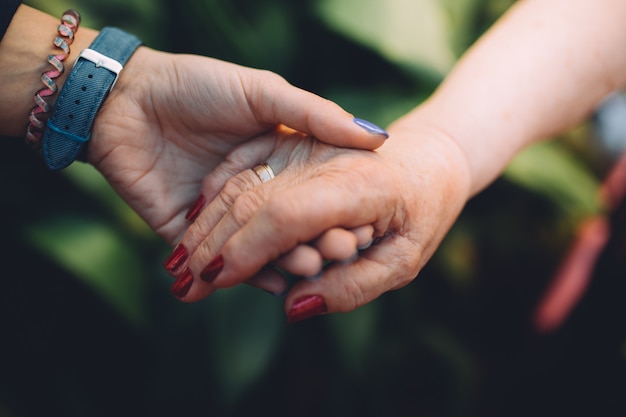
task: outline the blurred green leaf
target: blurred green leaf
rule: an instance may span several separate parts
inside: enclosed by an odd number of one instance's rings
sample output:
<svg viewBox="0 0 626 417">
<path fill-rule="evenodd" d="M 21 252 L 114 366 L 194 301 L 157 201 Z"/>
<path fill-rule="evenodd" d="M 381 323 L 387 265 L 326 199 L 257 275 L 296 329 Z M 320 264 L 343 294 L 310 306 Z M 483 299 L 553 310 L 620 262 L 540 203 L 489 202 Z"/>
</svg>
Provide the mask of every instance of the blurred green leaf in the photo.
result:
<svg viewBox="0 0 626 417">
<path fill-rule="evenodd" d="M 53 1 L 47 0 L 25 0 L 22 2 L 26 5 L 33 7 L 50 14 L 56 16 L 56 15 L 61 16 L 60 14 L 64 11 L 72 8 L 76 9 L 76 2 L 69 0 L 57 0 Z"/>
<path fill-rule="evenodd" d="M 474 282 L 476 277 L 478 252 L 478 248 L 473 231 L 465 225 L 462 221 L 458 221 L 450 230 L 440 245 L 432 260 L 444 272 L 443 277 L 449 281 L 458 289 L 465 289 Z"/>
<path fill-rule="evenodd" d="M 0 404 L 0 417 L 13 417 L 16 415 L 13 413 L 6 407 L 1 403 Z"/>
<path fill-rule="evenodd" d="M 440 79 L 449 71 L 456 59 L 452 46 L 452 22 L 443 5 L 438 0 L 392 0 L 384 1 L 340 0 L 321 0 L 318 4 L 318 11 L 323 20 L 333 29 L 371 48 L 389 60 L 413 72 L 430 74 Z"/>
<path fill-rule="evenodd" d="M 597 197 L 599 188 L 599 182 L 585 165 L 568 152 L 562 145 L 555 141 L 539 143 L 530 147 L 517 156 L 505 170 L 504 177 L 515 183 L 540 194 L 550 200 L 566 213 L 577 217 L 583 215 L 597 213 L 601 208 Z"/>
<path fill-rule="evenodd" d="M 217 385 L 226 404 L 234 404 L 244 391 L 260 378 L 271 362 L 279 345 L 286 321 L 282 309 L 282 300 L 265 294 L 250 287 L 241 286 L 219 291 L 211 295 L 207 316 L 212 359 L 218 381 Z"/>
<path fill-rule="evenodd" d="M 260 6 L 246 7 L 238 2 L 234 2 L 215 0 L 190 0 L 188 5 L 192 13 L 204 17 L 202 24 L 191 28 L 196 35 L 192 41 L 196 49 L 202 51 L 206 50 L 219 51 L 226 54 L 240 64 L 282 72 L 285 63 L 291 61 L 296 38 L 297 30 L 293 25 L 289 9 L 279 2 L 267 1 Z M 207 29 L 215 36 L 219 36 L 219 47 L 211 46 L 214 40 L 207 36 Z"/>
<path fill-rule="evenodd" d="M 75 9 L 79 11 L 82 17 L 81 26 L 100 30 L 103 26 L 115 26 L 123 28 L 137 35 L 147 44 L 154 47 L 153 43 L 159 43 L 164 30 L 159 30 L 160 23 L 166 10 L 162 7 L 164 3 L 159 1 L 133 0 L 40 0 L 26 0 L 24 3 L 58 17 L 67 9 Z M 76 36 L 80 36 L 80 30 Z"/>
<path fill-rule="evenodd" d="M 416 333 L 417 339 L 439 359 L 443 365 L 442 368 L 448 375 L 446 379 L 450 385 L 450 393 L 448 393 L 449 402 L 447 404 L 449 415 L 465 415 L 464 412 L 470 404 L 475 395 L 478 377 L 476 366 L 472 356 L 459 340 L 456 340 L 455 335 L 451 333 L 444 327 L 437 325 L 427 325 L 420 328 Z"/>
<path fill-rule="evenodd" d="M 450 45 L 455 55 L 461 55 L 477 35 L 474 32 L 474 21 L 476 16 L 480 11 L 483 6 L 484 0 L 466 0 L 462 1 L 454 0 L 439 0 L 439 2 L 446 11 L 449 19 L 449 23 L 452 29 L 450 35 Z"/>
<path fill-rule="evenodd" d="M 335 346 L 342 358 L 342 362 L 353 372 L 364 372 L 366 369 L 366 357 L 371 351 L 372 346 L 376 345 L 376 339 L 378 332 L 378 324 L 380 316 L 380 303 L 372 302 L 361 307 L 353 312 L 342 314 L 336 314 L 328 318 L 328 322 L 335 341 Z"/>
<path fill-rule="evenodd" d="M 34 247 L 73 273 L 86 284 L 97 292 L 120 314 L 133 324 L 138 325 L 145 323 L 144 294 L 144 281 L 138 255 L 130 245 L 119 237 L 109 225 L 87 218 L 80 214 L 73 215 L 66 213 L 37 220 L 25 226 L 24 238 Z"/>
<path fill-rule="evenodd" d="M 349 111 L 375 123 L 381 126 L 387 126 L 398 118 L 411 110 L 419 104 L 422 100 L 426 98 L 426 95 L 413 95 L 390 90 L 376 89 L 369 89 L 365 90 L 353 89 L 334 88 L 323 91 L 323 95 L 329 99 L 336 102 Z"/>
</svg>

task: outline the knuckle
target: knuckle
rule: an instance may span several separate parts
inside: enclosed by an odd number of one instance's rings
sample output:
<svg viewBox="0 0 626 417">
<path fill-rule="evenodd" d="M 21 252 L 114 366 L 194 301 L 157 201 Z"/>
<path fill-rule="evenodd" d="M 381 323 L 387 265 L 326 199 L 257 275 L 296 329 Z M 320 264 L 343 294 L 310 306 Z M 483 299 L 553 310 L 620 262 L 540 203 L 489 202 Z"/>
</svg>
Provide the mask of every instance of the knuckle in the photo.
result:
<svg viewBox="0 0 626 417">
<path fill-rule="evenodd" d="M 275 72 L 268 70 L 264 69 L 260 69 L 258 70 L 262 78 L 267 82 L 274 84 L 286 84 L 288 83 L 285 78 Z"/>
<path fill-rule="evenodd" d="M 364 283 L 357 279 L 348 279 L 343 281 L 343 289 L 345 296 L 344 303 L 340 306 L 339 311 L 343 312 L 347 312 L 352 311 L 358 308 L 363 305 L 367 302 L 366 294 L 367 290 Z"/>
<path fill-rule="evenodd" d="M 189 265 L 191 269 L 199 273 L 202 269 L 213 257 L 213 251 L 209 242 L 203 241 L 196 249 L 190 258 Z"/>
<path fill-rule="evenodd" d="M 291 202 L 285 199 L 279 198 L 269 198 L 265 203 L 263 210 L 263 216 L 272 227 L 278 230 L 286 230 L 286 228 L 291 227 L 297 222 L 302 220 L 296 215 L 297 211 L 293 206 Z"/>
<path fill-rule="evenodd" d="M 238 227 L 241 227 L 247 223 L 258 209 L 263 205 L 263 200 L 261 196 L 252 190 L 246 191 L 239 194 L 234 201 L 230 210 L 231 215 L 233 220 Z"/>
<path fill-rule="evenodd" d="M 288 84 L 285 78 L 274 72 L 267 70 L 259 69 L 255 71 L 258 76 L 255 80 L 261 80 L 254 85 L 254 88 L 249 89 L 254 95 L 257 99 L 266 100 L 271 92 L 283 87 Z"/>
<path fill-rule="evenodd" d="M 251 188 L 251 185 L 247 179 L 242 175 L 237 175 L 227 180 L 219 194 L 218 197 L 226 207 L 230 207 L 234 206 L 237 199 Z"/>
<path fill-rule="evenodd" d="M 418 245 L 407 244 L 404 249 L 399 252 L 406 254 L 396 258 L 395 262 L 391 264 L 391 268 L 389 278 L 388 287 L 393 290 L 402 288 L 412 282 L 418 275 L 422 267 L 428 259 L 422 247 Z"/>
</svg>

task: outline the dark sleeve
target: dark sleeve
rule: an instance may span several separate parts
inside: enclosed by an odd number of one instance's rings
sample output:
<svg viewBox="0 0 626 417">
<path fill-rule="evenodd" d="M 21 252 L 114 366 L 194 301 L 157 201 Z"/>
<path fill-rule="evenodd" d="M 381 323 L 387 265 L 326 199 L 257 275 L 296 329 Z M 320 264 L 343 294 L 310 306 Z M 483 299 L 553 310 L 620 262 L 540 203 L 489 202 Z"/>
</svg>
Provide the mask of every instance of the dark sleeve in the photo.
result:
<svg viewBox="0 0 626 417">
<path fill-rule="evenodd" d="M 10 23 L 12 18 L 22 1 L 20 0 L 1 0 L 0 5 L 0 39 L 3 37 Z"/>
</svg>

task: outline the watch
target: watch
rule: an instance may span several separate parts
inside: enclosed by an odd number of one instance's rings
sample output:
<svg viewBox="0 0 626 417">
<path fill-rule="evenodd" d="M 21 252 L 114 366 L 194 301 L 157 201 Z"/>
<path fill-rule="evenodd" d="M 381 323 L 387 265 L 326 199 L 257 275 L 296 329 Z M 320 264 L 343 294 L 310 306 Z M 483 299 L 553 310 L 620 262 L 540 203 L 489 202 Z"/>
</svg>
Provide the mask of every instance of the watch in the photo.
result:
<svg viewBox="0 0 626 417">
<path fill-rule="evenodd" d="M 46 126 L 42 140 L 42 153 L 46 166 L 52 170 L 60 170 L 71 164 L 74 160 L 84 158 L 85 147 L 91 136 L 91 132 L 97 112 L 112 89 L 123 67 L 141 43 L 138 38 L 117 28 L 108 27 L 101 30 L 88 49 L 83 50 L 78 57 L 62 89 Z"/>
</svg>

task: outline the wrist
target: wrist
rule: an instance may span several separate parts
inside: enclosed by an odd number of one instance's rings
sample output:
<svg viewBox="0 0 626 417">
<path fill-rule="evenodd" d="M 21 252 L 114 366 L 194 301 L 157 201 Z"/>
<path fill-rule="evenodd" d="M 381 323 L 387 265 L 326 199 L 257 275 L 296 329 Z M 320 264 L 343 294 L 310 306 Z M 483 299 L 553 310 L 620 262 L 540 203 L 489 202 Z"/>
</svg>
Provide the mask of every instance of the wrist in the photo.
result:
<svg viewBox="0 0 626 417">
<path fill-rule="evenodd" d="M 0 79 L 0 87 L 3 92 L 3 99 L 0 103 L 0 134 L 5 136 L 24 137 L 28 124 L 30 112 L 34 105 L 33 97 L 43 86 L 41 80 L 42 74 L 52 68 L 47 61 L 48 55 L 58 53 L 53 44 L 53 39 L 58 36 L 57 30 L 59 19 L 22 4 L 15 14 L 0 45 L 0 72 L 4 75 Z M 60 90 L 75 57 L 76 52 L 85 44 L 89 44 L 98 32 L 89 29 L 81 28 L 70 48 L 72 52 L 63 63 L 66 70 L 63 74 L 54 80 Z M 56 93 L 47 98 L 47 102 L 52 105 L 56 99 Z"/>
<path fill-rule="evenodd" d="M 439 97 L 434 97 L 427 101 L 399 120 L 396 124 L 416 127 L 427 132 L 442 143 L 450 144 L 450 152 L 458 154 L 469 180 L 470 197 L 475 195 L 493 182 L 503 171 L 508 163 L 524 145 L 524 133 L 516 135 L 508 130 L 506 124 L 500 125 L 497 121 L 491 120 L 484 121 L 482 117 L 471 117 L 472 109 L 464 111 L 457 105 L 459 101 L 458 97 L 453 98 L 450 105 L 450 99 Z"/>
<path fill-rule="evenodd" d="M 410 172 L 416 172 L 418 176 L 428 175 L 439 184 L 434 186 L 454 189 L 453 194 L 461 199 L 463 205 L 476 192 L 481 183 L 477 179 L 480 175 L 472 164 L 467 152 L 457 138 L 439 124 L 434 123 L 432 118 L 422 116 L 415 111 L 395 121 L 389 128 L 390 138 L 379 150 L 386 152 L 392 152 L 395 158 L 399 160 L 398 164 L 407 167 Z M 424 184 L 424 178 L 416 178 L 416 184 Z"/>
<path fill-rule="evenodd" d="M 55 106 L 47 122 L 42 141 L 42 154 L 45 162 L 49 169 L 58 170 L 66 167 L 77 159 L 85 160 L 85 150 L 91 136 L 95 118 L 104 102 L 115 85 L 119 75 L 126 63 L 141 43 L 138 38 L 119 29 L 113 28 L 104 28 L 87 48 L 82 50 L 76 58 L 60 92 Z"/>
<path fill-rule="evenodd" d="M 161 68 L 162 62 L 153 62 L 155 53 L 159 54 L 163 53 L 140 45 L 130 58 L 120 73 L 115 85 L 101 107 L 94 120 L 92 132 L 93 134 L 83 159 L 92 164 L 98 169 L 103 156 L 107 155 L 112 146 L 119 145 L 119 135 L 103 134 L 106 132 L 127 130 L 127 116 L 129 116 L 127 105 L 129 100 L 142 100 L 151 101 L 145 98 L 145 94 L 151 94 L 150 86 L 164 81 L 153 73 Z"/>
<path fill-rule="evenodd" d="M 125 64 L 123 70 L 120 72 L 114 88 L 105 102 L 103 108 L 109 102 L 119 95 L 125 95 L 131 91 L 136 90 L 146 84 L 155 83 L 159 81 L 158 77 L 153 77 L 150 72 L 159 68 L 160 63 L 156 62 L 154 64 L 150 64 L 155 51 L 143 45 L 140 45 Z M 95 118 L 97 123 L 98 117 Z"/>
</svg>

